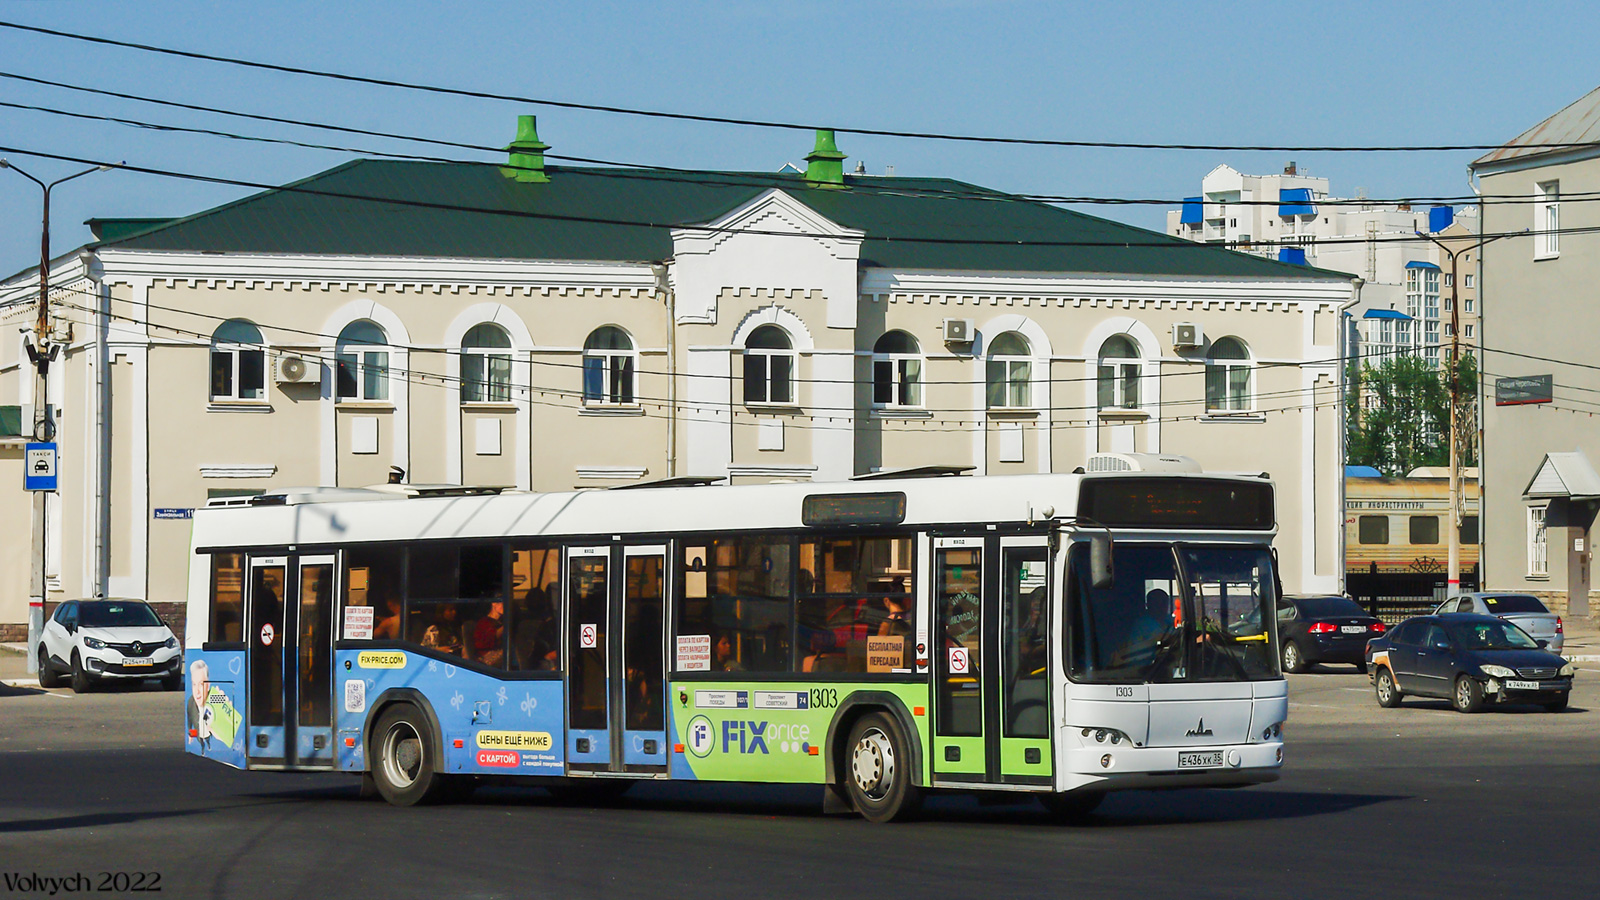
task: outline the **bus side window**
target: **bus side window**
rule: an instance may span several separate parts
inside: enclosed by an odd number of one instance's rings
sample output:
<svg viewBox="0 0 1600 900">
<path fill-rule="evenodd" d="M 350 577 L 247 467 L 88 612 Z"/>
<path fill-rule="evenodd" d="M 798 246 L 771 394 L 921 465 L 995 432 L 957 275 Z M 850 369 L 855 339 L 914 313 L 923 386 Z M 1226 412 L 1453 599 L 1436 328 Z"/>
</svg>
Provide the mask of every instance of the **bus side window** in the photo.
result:
<svg viewBox="0 0 1600 900">
<path fill-rule="evenodd" d="M 795 661 L 798 672 L 884 673 L 909 668 L 912 656 L 909 645 L 915 632 L 913 544 L 911 536 L 876 538 L 842 538 L 804 541 L 800 546 L 797 610 L 799 643 Z"/>
<path fill-rule="evenodd" d="M 560 548 L 516 548 L 512 549 L 511 578 L 512 607 L 511 612 L 512 646 L 511 668 L 518 670 L 555 670 L 560 668 L 559 609 Z"/>
<path fill-rule="evenodd" d="M 242 641 L 243 553 L 217 553 L 212 556 L 210 611 L 209 620 L 209 641 L 222 643 Z"/>
<path fill-rule="evenodd" d="M 752 535 L 685 542 L 677 565 L 682 593 L 677 608 L 677 634 L 683 637 L 704 637 L 710 644 L 709 671 L 790 672 L 792 653 L 789 645 L 793 616 L 793 587 L 790 582 L 793 539 L 788 537 L 765 537 Z"/>
<path fill-rule="evenodd" d="M 400 638 L 402 603 L 401 587 L 403 550 L 397 547 L 365 547 L 346 550 L 345 607 L 373 607 L 371 638 L 377 640 L 395 640 Z M 358 636 L 347 625 L 341 636 L 352 639 Z"/>
</svg>

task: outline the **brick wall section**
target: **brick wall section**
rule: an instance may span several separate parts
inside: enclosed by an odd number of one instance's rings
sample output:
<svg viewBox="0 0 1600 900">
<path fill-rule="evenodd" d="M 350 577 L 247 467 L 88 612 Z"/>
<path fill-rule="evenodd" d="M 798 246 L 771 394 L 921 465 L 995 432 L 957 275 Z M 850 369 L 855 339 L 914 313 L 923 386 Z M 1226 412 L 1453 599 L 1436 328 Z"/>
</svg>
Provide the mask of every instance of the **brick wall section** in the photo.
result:
<svg viewBox="0 0 1600 900">
<path fill-rule="evenodd" d="M 186 617 L 186 604 L 182 602 L 151 602 L 152 607 L 178 638 L 182 641 L 185 633 Z M 0 624 L 0 643 L 14 643 L 25 644 L 27 640 L 27 622 L 11 624 Z M 48 602 L 45 609 L 46 621 L 53 615 L 60 602 Z"/>
</svg>

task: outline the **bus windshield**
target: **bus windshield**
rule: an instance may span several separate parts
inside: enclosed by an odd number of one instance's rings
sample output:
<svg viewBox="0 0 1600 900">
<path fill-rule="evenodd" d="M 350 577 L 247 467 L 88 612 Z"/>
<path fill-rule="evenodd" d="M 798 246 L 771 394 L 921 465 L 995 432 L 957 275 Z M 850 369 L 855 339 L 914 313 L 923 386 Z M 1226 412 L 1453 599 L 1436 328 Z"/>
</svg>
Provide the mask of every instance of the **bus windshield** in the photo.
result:
<svg viewBox="0 0 1600 900">
<path fill-rule="evenodd" d="M 1087 544 L 1079 541 L 1069 556 L 1067 654 L 1072 679 L 1082 682 L 1159 682 L 1268 680 L 1280 677 L 1268 606 L 1272 601 L 1275 583 L 1270 552 L 1263 546 L 1178 545 L 1119 541 L 1113 547 L 1114 584 L 1097 590 L 1090 585 Z"/>
</svg>

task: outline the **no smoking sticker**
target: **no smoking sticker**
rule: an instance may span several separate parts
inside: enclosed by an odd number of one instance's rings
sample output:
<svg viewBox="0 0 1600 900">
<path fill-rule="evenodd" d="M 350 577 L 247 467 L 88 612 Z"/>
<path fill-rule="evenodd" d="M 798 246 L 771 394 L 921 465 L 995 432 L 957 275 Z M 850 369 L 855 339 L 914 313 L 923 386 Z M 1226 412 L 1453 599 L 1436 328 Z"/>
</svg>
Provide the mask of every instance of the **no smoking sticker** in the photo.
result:
<svg viewBox="0 0 1600 900">
<path fill-rule="evenodd" d="M 271 646 L 275 638 L 275 629 L 271 623 L 266 623 L 261 627 L 260 634 L 261 641 L 264 646 Z"/>
<path fill-rule="evenodd" d="M 580 647 L 586 649 L 597 648 L 597 640 L 598 628 L 596 624 L 584 624 L 580 626 Z"/>
<path fill-rule="evenodd" d="M 949 670 L 951 674 L 967 674 L 969 670 L 969 650 L 964 647 L 953 647 L 948 649 Z"/>
</svg>

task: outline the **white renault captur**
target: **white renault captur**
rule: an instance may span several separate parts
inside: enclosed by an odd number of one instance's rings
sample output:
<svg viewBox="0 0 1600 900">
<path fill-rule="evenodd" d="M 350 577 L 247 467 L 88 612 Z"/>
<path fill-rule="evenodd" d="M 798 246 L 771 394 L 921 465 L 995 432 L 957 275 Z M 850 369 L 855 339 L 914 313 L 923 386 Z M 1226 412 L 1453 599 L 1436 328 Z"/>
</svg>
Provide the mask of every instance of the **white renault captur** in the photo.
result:
<svg viewBox="0 0 1600 900">
<path fill-rule="evenodd" d="M 150 605 L 140 600 L 100 599 L 63 602 L 45 624 L 37 652 L 41 687 L 58 687 L 64 675 L 70 675 L 72 689 L 80 693 L 100 679 L 162 679 L 163 686 L 170 690 L 182 689 L 182 652 L 177 639 Z"/>
</svg>

